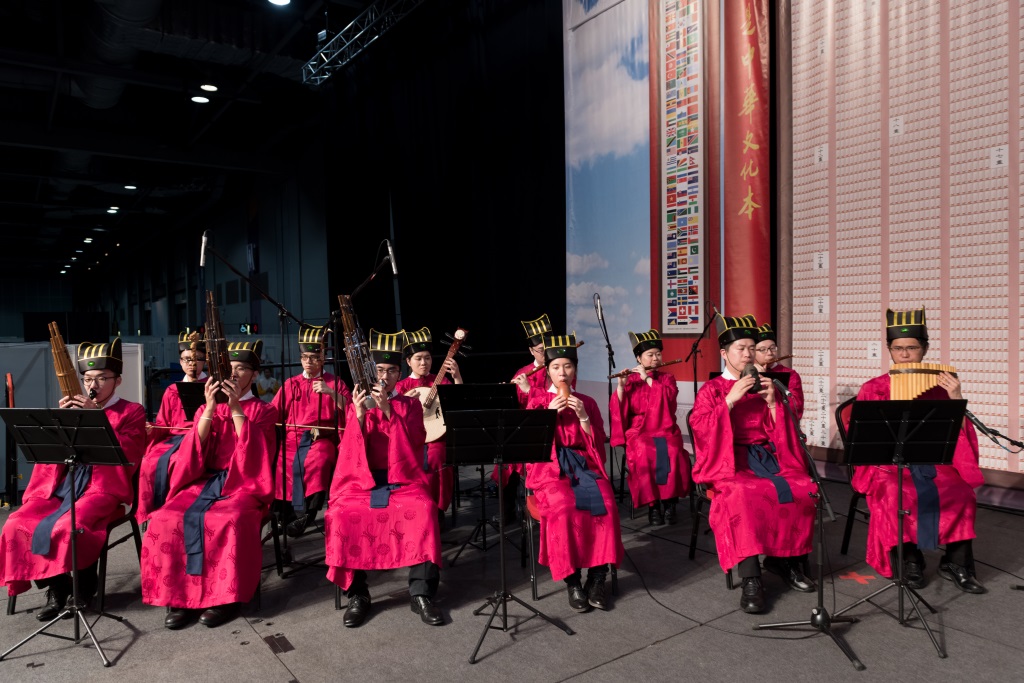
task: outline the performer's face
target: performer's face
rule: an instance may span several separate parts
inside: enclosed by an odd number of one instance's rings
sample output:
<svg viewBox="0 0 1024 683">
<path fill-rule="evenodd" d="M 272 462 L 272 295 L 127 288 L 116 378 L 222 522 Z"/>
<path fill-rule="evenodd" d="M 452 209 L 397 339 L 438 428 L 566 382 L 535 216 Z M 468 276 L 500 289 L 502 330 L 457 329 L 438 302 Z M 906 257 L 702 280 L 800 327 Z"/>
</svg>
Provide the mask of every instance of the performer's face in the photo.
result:
<svg viewBox="0 0 1024 683">
<path fill-rule="evenodd" d="M 205 364 L 205 355 L 201 352 L 189 350 L 185 350 L 180 353 L 180 361 L 181 367 L 186 377 L 191 381 L 198 379 L 204 368 Z"/>
<path fill-rule="evenodd" d="M 725 362 L 730 373 L 737 377 L 741 374 L 744 367 L 753 362 L 755 345 L 754 341 L 749 339 L 740 339 L 729 344 L 726 348 L 720 349 L 720 353 Z"/>
<path fill-rule="evenodd" d="M 652 348 L 644 351 L 637 359 L 640 364 L 649 369 L 659 367 L 662 363 L 662 351 L 656 348 Z"/>
<path fill-rule="evenodd" d="M 557 358 L 548 365 L 548 374 L 549 378 L 553 384 L 565 383 L 571 386 L 575 376 L 576 366 L 572 360 L 564 358 Z"/>
<path fill-rule="evenodd" d="M 317 377 L 321 372 L 323 368 L 324 360 L 322 352 L 305 352 L 301 353 L 300 358 L 301 364 L 305 373 L 311 377 Z"/>
<path fill-rule="evenodd" d="M 113 374 L 110 370 L 89 370 L 83 376 L 83 385 L 87 396 L 91 390 L 95 390 L 96 394 L 94 401 L 99 404 L 104 405 L 112 396 L 116 388 L 121 382 L 121 377 Z"/>
<path fill-rule="evenodd" d="M 231 381 L 239 388 L 241 393 L 243 394 L 250 389 L 257 373 L 248 363 L 237 361 L 231 361 Z"/>
<path fill-rule="evenodd" d="M 778 348 L 775 341 L 770 340 L 765 340 L 758 343 L 755 348 L 755 359 L 757 363 L 766 368 L 775 362 L 778 355 Z"/>
<path fill-rule="evenodd" d="M 889 342 L 889 350 L 893 363 L 918 363 L 922 361 L 927 351 L 928 345 L 917 338 L 908 337 L 895 339 Z"/>
<path fill-rule="evenodd" d="M 385 382 L 384 393 L 390 394 L 398 380 L 401 372 L 400 365 L 385 363 L 376 363 L 377 380 Z"/>
<path fill-rule="evenodd" d="M 543 364 L 545 360 L 544 353 L 544 348 L 543 341 L 537 344 L 530 347 L 530 352 L 534 358 L 537 363 Z"/>
<path fill-rule="evenodd" d="M 428 351 L 421 351 L 414 354 L 406 360 L 412 374 L 418 377 L 423 377 L 430 373 L 432 363 L 432 354 Z"/>
</svg>

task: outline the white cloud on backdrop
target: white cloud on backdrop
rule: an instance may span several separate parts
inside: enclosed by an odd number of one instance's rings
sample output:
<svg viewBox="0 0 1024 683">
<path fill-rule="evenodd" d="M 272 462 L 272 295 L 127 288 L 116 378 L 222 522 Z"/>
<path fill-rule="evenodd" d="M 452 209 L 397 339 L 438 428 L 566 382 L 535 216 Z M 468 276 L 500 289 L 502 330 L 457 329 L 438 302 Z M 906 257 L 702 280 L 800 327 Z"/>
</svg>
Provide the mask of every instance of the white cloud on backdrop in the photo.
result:
<svg viewBox="0 0 1024 683">
<path fill-rule="evenodd" d="M 569 253 L 566 256 L 566 269 L 567 275 L 582 275 L 595 268 L 608 269 L 609 262 L 597 252 L 590 253 L 581 255 Z"/>
</svg>

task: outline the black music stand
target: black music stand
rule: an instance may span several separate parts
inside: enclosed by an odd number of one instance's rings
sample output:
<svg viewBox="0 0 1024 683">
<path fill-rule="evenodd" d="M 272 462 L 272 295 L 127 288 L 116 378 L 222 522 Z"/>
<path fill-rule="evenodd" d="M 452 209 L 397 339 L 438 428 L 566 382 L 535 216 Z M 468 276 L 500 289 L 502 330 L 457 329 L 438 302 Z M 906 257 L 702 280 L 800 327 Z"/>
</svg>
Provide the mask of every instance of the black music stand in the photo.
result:
<svg viewBox="0 0 1024 683">
<path fill-rule="evenodd" d="M 36 636 L 43 635 L 73 641 L 77 644 L 81 641 L 80 624 L 85 628 L 105 667 L 112 665 L 99 644 L 85 615 L 89 608 L 80 604 L 78 592 L 76 499 L 75 490 L 76 469 L 80 464 L 93 465 L 130 466 L 104 411 L 92 409 L 13 409 L 0 409 L 0 414 L 28 461 L 34 464 L 65 464 L 68 469 L 67 476 L 70 480 L 70 533 L 72 588 L 71 600 L 56 617 L 17 644 L 0 655 L 0 661 Z M 45 631 L 69 614 L 74 620 L 74 638 Z M 103 615 L 123 622 L 123 618 L 100 612 L 96 620 Z"/>
<path fill-rule="evenodd" d="M 934 615 L 937 611 L 906 583 L 903 573 L 903 540 L 904 518 L 909 512 L 903 509 L 902 483 L 904 470 L 908 465 L 947 464 L 952 462 L 959 433 L 965 417 L 967 400 L 904 400 L 900 401 L 857 401 L 853 404 L 847 441 L 846 460 L 847 465 L 897 465 L 897 560 L 892 580 L 888 585 L 836 612 L 838 616 L 893 587 L 898 589 L 898 611 L 895 615 L 875 603 L 870 603 L 897 620 L 900 625 L 908 625 L 904 602 L 906 597 L 932 642 L 940 658 L 945 658 L 946 654 L 918 607 L 920 602 Z"/>
<path fill-rule="evenodd" d="M 192 420 L 200 408 L 206 404 L 205 389 L 206 383 L 201 381 L 189 382 L 180 381 L 174 383 L 176 387 L 186 418 Z"/>
<path fill-rule="evenodd" d="M 515 384 L 438 384 L 438 398 L 447 428 L 447 411 L 495 410 L 519 408 Z M 451 450 L 446 450 L 447 463 L 456 469 L 455 476 L 458 480 L 458 466 L 465 464 L 476 464 L 480 475 L 480 483 L 478 489 L 480 497 L 480 518 L 467 539 L 448 563 L 452 567 L 468 545 L 485 552 L 491 548 L 487 542 L 487 528 L 489 524 L 498 527 L 486 515 L 485 465 L 490 464 L 493 459 L 485 459 L 482 463 L 454 462 Z M 499 492 L 499 517 L 503 512 L 501 505 L 502 497 Z M 505 536 L 501 533 L 498 541 Z M 467 493 L 473 491 L 471 486 Z"/>
<path fill-rule="evenodd" d="M 557 415 L 555 410 L 474 410 L 449 412 L 447 408 L 444 414 L 448 431 L 447 442 L 448 453 L 457 462 L 468 464 L 494 463 L 496 467 L 508 463 L 550 462 Z M 570 628 L 557 622 L 514 595 L 507 589 L 505 565 L 505 546 L 500 543 L 500 587 L 473 615 L 478 615 L 489 606 L 494 607 L 469 661 L 472 665 L 485 637 L 492 628 L 508 632 L 507 602 L 511 599 L 533 613 L 516 626 L 537 616 L 571 635 L 575 634 Z M 499 535 L 504 538 L 504 519 L 499 515 Z M 502 613 L 501 626 L 492 626 L 500 608 Z M 499 487 L 499 507 L 503 499 L 503 487 Z"/>
</svg>

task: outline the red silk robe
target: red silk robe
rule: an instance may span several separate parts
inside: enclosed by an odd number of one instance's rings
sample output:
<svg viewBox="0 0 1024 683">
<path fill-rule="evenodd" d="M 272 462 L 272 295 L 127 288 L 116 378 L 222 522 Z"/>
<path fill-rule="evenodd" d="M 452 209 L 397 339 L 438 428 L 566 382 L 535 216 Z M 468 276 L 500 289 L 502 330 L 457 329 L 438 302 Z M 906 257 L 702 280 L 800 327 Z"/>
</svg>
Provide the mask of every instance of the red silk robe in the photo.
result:
<svg viewBox="0 0 1024 683">
<path fill-rule="evenodd" d="M 744 395 L 730 412 L 724 399 L 736 381 L 723 375 L 706 382 L 698 392 L 690 419 L 696 457 L 692 480 L 707 484 L 711 498 L 710 523 L 714 533 L 721 566 L 726 572 L 745 558 L 762 554 L 777 557 L 789 557 L 803 555 L 811 551 L 815 512 L 814 485 L 807 471 L 807 465 L 784 405 L 776 400 L 773 423 L 766 402 L 758 395 Z M 779 474 L 789 483 L 793 496 L 792 503 L 779 503 L 775 487 L 769 479 L 756 476 L 748 467 L 746 444 L 773 442 L 780 469 Z"/>
<path fill-rule="evenodd" d="M 301 374 L 286 380 L 282 389 L 276 393 L 271 404 L 274 409 L 277 420 L 285 424 L 329 427 L 311 444 L 304 461 L 304 493 L 306 497 L 329 489 L 337 458 L 337 444 L 335 426 L 345 426 L 344 414 L 336 425 L 337 408 L 334 398 L 327 394 L 313 393 L 312 385 L 316 378 L 307 378 Z M 284 481 L 282 485 L 282 462 L 278 460 L 274 472 L 274 498 L 291 502 L 295 457 L 302 436 L 310 428 L 291 426 L 285 428 L 283 469 Z M 344 397 L 347 404 L 351 402 L 351 392 L 341 380 L 329 373 L 322 373 L 321 378 Z"/>
<path fill-rule="evenodd" d="M 71 571 L 70 512 L 61 516 L 53 527 L 50 549 L 46 555 L 37 555 L 31 552 L 33 534 L 40 521 L 58 509 L 63 501 L 53 495 L 66 476 L 66 465 L 42 464 L 34 466 L 29 483 L 23 495 L 23 504 L 10 514 L 0 534 L 0 581 L 7 585 L 9 595 L 13 596 L 30 589 L 30 581 L 47 578 Z M 125 506 L 130 506 L 133 500 L 132 477 L 142 458 L 145 442 L 145 410 L 140 404 L 118 398 L 104 410 L 131 467 L 93 465 L 88 485 L 76 502 L 76 524 L 82 531 L 77 537 L 77 569 L 83 569 L 96 562 L 106 538 L 106 525 L 123 514 Z"/>
<path fill-rule="evenodd" d="M 429 478 L 431 494 L 440 510 L 446 510 L 451 502 L 453 491 L 453 468 L 446 466 L 446 452 L 445 439 L 442 437 L 436 441 L 426 444 L 426 472 Z M 436 373 L 432 373 L 422 378 L 407 377 L 396 383 L 395 390 L 398 394 L 403 395 L 411 389 L 421 387 L 431 387 L 436 377 Z M 441 379 L 441 384 L 453 384 L 446 376 Z"/>
<path fill-rule="evenodd" d="M 139 485 L 139 502 L 136 517 L 140 524 L 146 521 L 154 508 L 154 486 L 158 462 L 169 446 L 167 442 L 168 437 L 179 434 L 185 434 L 192 426 L 192 417 L 185 413 L 176 383 L 172 383 L 165 391 L 154 424 L 158 427 L 174 427 L 178 429 L 153 428 L 148 435 L 149 441 L 141 466 Z M 175 454 L 170 458 L 169 471 L 173 471 Z M 204 377 L 196 381 L 204 384 L 208 378 Z"/>
<path fill-rule="evenodd" d="M 541 533 L 538 562 L 549 567 L 553 580 L 558 581 L 570 575 L 577 569 L 609 563 L 618 566 L 623 556 L 619 515 L 613 490 L 604 467 L 604 449 L 605 435 L 601 415 L 596 401 L 586 395 L 574 394 L 583 401 L 591 423 L 592 436 L 584 431 L 575 412 L 567 408 L 558 412 L 551 462 L 526 464 L 526 486 L 533 491 L 541 519 L 540 523 Z M 588 469 L 598 474 L 597 484 L 607 512 L 602 515 L 592 515 L 589 511 L 576 509 L 575 498 L 568 478 L 562 474 L 557 455 L 557 446 L 568 447 L 584 455 Z M 535 388 L 530 393 L 527 409 L 547 409 L 556 394 Z"/>
<path fill-rule="evenodd" d="M 790 405 L 794 412 L 798 421 L 802 419 L 804 408 L 804 396 L 801 376 L 794 370 L 788 367 L 776 364 L 769 368 L 767 372 L 777 373 L 781 373 L 789 375 L 787 387 L 792 394 L 790 401 Z"/>
<path fill-rule="evenodd" d="M 422 468 L 425 433 L 421 403 L 413 398 L 396 395 L 390 401 L 392 416 L 387 419 L 379 408 L 368 410 L 361 427 L 352 405 L 348 407 L 346 421 L 348 426 L 341 440 L 338 463 L 332 483 L 328 509 L 325 514 L 327 579 L 346 590 L 351 584 L 355 570 L 380 570 L 412 566 L 427 561 L 441 565 L 440 534 L 436 504 L 430 493 L 429 478 Z M 371 470 L 387 469 L 387 483 L 401 485 L 391 492 L 387 508 L 370 508 L 371 492 L 375 485 Z"/>
<path fill-rule="evenodd" d="M 547 371 L 542 369 L 527 377 L 530 387 L 530 392 L 524 392 L 517 387 L 517 395 L 521 409 L 526 409 L 531 394 L 535 390 L 546 390 L 548 382 Z M 503 486 L 507 485 L 509 476 L 513 472 L 518 473 L 521 477 L 525 476 L 525 465 L 521 463 L 502 466 L 499 476 L 499 467 L 492 469 L 491 479 Z M 521 368 L 513 374 L 513 377 L 527 373 L 537 368 L 536 362 L 534 362 Z"/>
<path fill-rule="evenodd" d="M 205 444 L 201 443 L 195 426 L 182 442 L 170 481 L 170 490 L 165 505 L 152 513 L 143 540 L 141 571 L 143 601 L 147 604 L 192 609 L 199 609 L 251 600 L 261 578 L 262 558 L 261 529 L 273 496 L 274 424 L 277 416 L 270 404 L 250 395 L 240 402 L 245 418 L 240 437 L 236 435 L 230 408 L 226 403 L 217 405 L 212 420 L 212 428 Z M 211 470 L 228 470 L 221 496 L 206 513 L 204 523 L 204 547 L 202 576 L 187 575 L 184 539 L 184 515 L 201 492 Z M 201 407 L 196 416 L 196 425 L 206 407 Z"/>
<path fill-rule="evenodd" d="M 634 506 L 638 507 L 658 500 L 686 496 L 691 486 L 691 467 L 689 455 L 683 444 L 682 434 L 676 420 L 678 387 L 672 374 L 655 371 L 649 375 L 654 379 L 650 387 L 637 373 L 630 373 L 625 381 L 623 401 L 619 401 L 617 391 L 612 392 L 609 404 L 610 422 L 625 426 L 624 437 L 629 475 L 629 487 Z M 667 483 L 661 484 L 656 483 L 657 453 L 654 437 L 665 438 L 668 452 L 669 468 Z"/>
<path fill-rule="evenodd" d="M 976 497 L 974 488 L 985 483 L 978 464 L 979 454 L 977 436 L 973 425 L 967 423 L 960 431 L 952 465 L 936 465 L 935 483 L 938 491 L 940 504 L 939 525 L 939 543 L 945 543 L 973 539 L 975 535 Z M 888 551 L 895 546 L 898 533 L 896 512 L 896 465 L 855 466 L 852 484 L 854 490 L 865 494 L 870 511 L 866 555 L 866 562 L 881 575 L 887 577 L 892 575 Z M 904 517 L 903 542 L 916 542 L 918 518 L 917 493 L 909 468 L 903 472 L 903 508 L 910 513 Z M 868 381 L 860 389 L 856 400 L 890 400 L 890 376 L 886 374 Z M 917 398 L 927 400 L 948 400 L 947 391 L 935 386 Z"/>
</svg>

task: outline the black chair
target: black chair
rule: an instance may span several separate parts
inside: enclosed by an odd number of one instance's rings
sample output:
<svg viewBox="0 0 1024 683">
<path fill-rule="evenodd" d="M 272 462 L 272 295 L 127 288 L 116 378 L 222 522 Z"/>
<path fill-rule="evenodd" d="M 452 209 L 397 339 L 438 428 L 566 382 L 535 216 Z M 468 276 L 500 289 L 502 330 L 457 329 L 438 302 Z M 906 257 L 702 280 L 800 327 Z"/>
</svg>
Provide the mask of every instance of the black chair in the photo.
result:
<svg viewBox="0 0 1024 683">
<path fill-rule="evenodd" d="M 691 494 L 691 507 L 693 514 L 693 523 L 690 546 L 688 556 L 690 560 L 695 560 L 696 546 L 699 533 L 700 521 L 702 517 L 708 520 L 708 527 L 707 531 L 711 531 L 709 517 L 713 496 L 704 484 L 694 482 Z M 691 409 L 686 414 L 686 425 L 692 448 L 696 450 L 690 423 Z M 725 572 L 727 589 L 732 590 L 734 586 L 731 569 Z"/>
<path fill-rule="evenodd" d="M 861 515 L 866 522 L 870 515 L 869 510 L 860 508 L 858 503 L 865 498 L 864 494 L 852 489 L 853 467 L 848 465 L 847 472 L 851 487 L 852 494 L 847 514 L 847 518 L 840 552 L 843 556 L 847 554 L 854 523 L 857 515 Z M 852 406 L 857 398 L 853 397 L 843 402 L 836 408 L 835 417 L 838 432 L 845 448 L 847 441 L 846 423 L 852 410 Z"/>
</svg>

